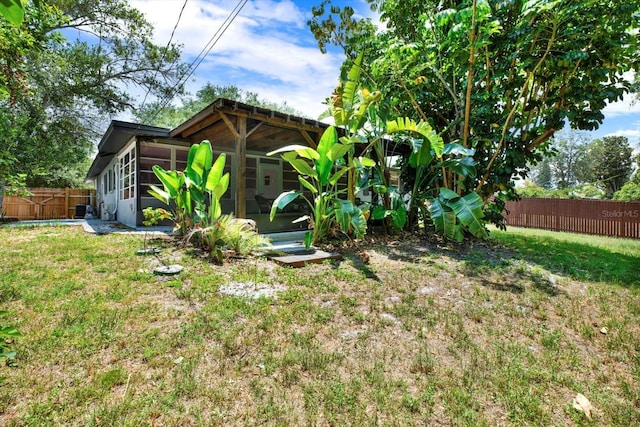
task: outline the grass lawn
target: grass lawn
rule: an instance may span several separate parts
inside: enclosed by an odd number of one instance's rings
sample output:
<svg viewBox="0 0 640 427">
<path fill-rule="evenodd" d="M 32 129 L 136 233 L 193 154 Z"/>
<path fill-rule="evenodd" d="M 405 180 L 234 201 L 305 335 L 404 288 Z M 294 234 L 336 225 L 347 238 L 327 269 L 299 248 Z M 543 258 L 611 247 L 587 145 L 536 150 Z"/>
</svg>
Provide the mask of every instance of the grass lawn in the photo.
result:
<svg viewBox="0 0 640 427">
<path fill-rule="evenodd" d="M 481 425 L 640 425 L 640 242 L 516 229 L 492 232 L 490 241 L 459 246 L 420 240 L 374 241 L 344 252 L 344 260 L 296 269 L 283 268 L 265 260 L 231 260 L 219 268 L 186 249 L 178 249 L 169 241 L 156 242 L 169 262 L 179 261 L 186 269 L 176 279 L 150 274 L 151 257 L 134 256 L 142 241 L 141 236 L 121 234 L 89 235 L 70 227 L 0 229 L 0 309 L 10 312 L 1 322 L 13 324 L 24 336 L 12 345 L 18 353 L 15 367 L 0 366 L 0 425 L 165 426 L 212 425 L 396 425 Z M 250 299 L 221 295 L 218 288 L 232 282 L 257 282 L 288 287 L 277 299 Z M 571 405 L 578 392 L 587 397 L 594 407 L 591 420 Z"/>
</svg>

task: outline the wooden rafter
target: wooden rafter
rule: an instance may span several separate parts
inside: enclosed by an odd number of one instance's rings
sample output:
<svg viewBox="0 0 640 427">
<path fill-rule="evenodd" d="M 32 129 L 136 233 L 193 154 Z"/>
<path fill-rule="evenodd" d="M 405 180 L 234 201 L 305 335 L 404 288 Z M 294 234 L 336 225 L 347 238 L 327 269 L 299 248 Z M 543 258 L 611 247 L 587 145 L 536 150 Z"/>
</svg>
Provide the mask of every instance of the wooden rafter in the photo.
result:
<svg viewBox="0 0 640 427">
<path fill-rule="evenodd" d="M 300 132 L 304 138 L 311 148 L 315 149 L 317 148 L 317 144 L 316 143 L 306 130 L 300 130 Z"/>
<path fill-rule="evenodd" d="M 251 130 L 247 132 L 247 138 L 252 135 L 255 131 L 259 129 L 263 123 L 264 122 L 260 122 L 255 126 L 251 129 Z"/>
<path fill-rule="evenodd" d="M 240 138 L 240 134 L 232 122 L 226 114 L 222 112 L 219 112 L 220 116 L 234 136 L 236 138 Z"/>
</svg>

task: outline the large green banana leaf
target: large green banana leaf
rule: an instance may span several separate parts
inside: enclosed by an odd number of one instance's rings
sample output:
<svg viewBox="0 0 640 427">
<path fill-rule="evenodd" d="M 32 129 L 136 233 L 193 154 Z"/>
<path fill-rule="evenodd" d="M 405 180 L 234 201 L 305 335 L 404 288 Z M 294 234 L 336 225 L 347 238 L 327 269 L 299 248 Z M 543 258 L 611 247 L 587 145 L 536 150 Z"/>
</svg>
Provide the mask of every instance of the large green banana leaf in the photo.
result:
<svg viewBox="0 0 640 427">
<path fill-rule="evenodd" d="M 465 226 L 470 233 L 476 237 L 483 238 L 487 238 L 487 231 L 484 224 L 483 217 L 484 217 L 483 210 L 484 203 L 481 197 L 476 192 L 472 192 L 457 199 L 450 200 L 449 204 L 455 213 L 460 222 Z"/>
<path fill-rule="evenodd" d="M 430 216 L 434 224 L 436 232 L 444 236 L 449 239 L 461 242 L 464 237 L 461 227 L 457 220 L 455 212 L 446 204 L 446 200 L 444 200 L 439 197 L 431 201 L 429 208 Z"/>
<path fill-rule="evenodd" d="M 338 141 L 338 135 L 335 127 L 331 126 L 324 131 L 317 148 L 319 158 L 315 160 L 315 168 L 318 178 L 319 183 L 323 186 L 327 184 L 335 162 L 331 159 L 330 154 L 332 148 Z"/>
<path fill-rule="evenodd" d="M 429 147 L 424 147 L 423 149 L 428 149 L 433 150 L 437 158 L 442 157 L 444 150 L 444 143 L 442 137 L 436 133 L 434 129 L 430 126 L 428 122 L 423 121 L 417 122 L 409 118 L 397 118 L 396 120 L 388 121 L 386 124 L 386 129 L 388 133 L 405 132 L 412 132 L 417 133 L 425 138 L 429 143 Z"/>
</svg>

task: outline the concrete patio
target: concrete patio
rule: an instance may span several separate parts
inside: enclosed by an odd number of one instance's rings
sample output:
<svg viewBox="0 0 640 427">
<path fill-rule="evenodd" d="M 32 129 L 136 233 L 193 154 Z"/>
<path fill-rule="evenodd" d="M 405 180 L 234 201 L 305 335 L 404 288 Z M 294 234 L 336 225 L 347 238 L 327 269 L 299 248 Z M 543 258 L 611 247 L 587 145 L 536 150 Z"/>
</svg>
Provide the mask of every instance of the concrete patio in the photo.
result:
<svg viewBox="0 0 640 427">
<path fill-rule="evenodd" d="M 173 226 L 136 227 L 138 228 L 127 227 L 116 221 L 106 221 L 98 219 L 53 219 L 49 220 L 28 220 L 9 223 L 4 225 L 10 227 L 67 226 L 81 226 L 85 232 L 100 235 L 112 233 L 128 233 L 133 234 L 156 233 L 167 235 L 173 235 Z M 300 231 L 269 233 L 264 233 L 263 236 L 268 237 L 273 244 L 269 251 L 276 252 L 292 253 L 304 251 L 304 235 L 306 230 Z"/>
</svg>

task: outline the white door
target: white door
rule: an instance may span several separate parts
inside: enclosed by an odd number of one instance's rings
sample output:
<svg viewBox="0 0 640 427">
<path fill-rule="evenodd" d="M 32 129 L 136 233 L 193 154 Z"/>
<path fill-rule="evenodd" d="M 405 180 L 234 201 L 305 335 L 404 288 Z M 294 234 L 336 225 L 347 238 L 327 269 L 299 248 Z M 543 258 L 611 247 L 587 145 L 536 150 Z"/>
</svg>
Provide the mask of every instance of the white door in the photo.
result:
<svg viewBox="0 0 640 427">
<path fill-rule="evenodd" d="M 279 164 L 267 164 L 260 162 L 259 180 L 258 184 L 259 192 L 267 198 L 274 199 L 282 193 L 282 178 L 281 176 L 282 172 Z"/>
</svg>

